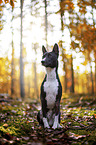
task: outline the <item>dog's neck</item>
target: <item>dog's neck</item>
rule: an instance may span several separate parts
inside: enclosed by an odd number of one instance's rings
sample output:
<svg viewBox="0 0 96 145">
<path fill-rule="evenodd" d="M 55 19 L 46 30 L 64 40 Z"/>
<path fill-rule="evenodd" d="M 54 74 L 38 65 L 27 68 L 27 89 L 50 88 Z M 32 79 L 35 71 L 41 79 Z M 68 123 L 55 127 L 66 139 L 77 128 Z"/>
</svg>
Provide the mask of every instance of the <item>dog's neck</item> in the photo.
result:
<svg viewBox="0 0 96 145">
<path fill-rule="evenodd" d="M 47 81 L 51 81 L 56 80 L 56 68 L 52 68 L 48 67 L 46 68 L 47 76 Z"/>
</svg>

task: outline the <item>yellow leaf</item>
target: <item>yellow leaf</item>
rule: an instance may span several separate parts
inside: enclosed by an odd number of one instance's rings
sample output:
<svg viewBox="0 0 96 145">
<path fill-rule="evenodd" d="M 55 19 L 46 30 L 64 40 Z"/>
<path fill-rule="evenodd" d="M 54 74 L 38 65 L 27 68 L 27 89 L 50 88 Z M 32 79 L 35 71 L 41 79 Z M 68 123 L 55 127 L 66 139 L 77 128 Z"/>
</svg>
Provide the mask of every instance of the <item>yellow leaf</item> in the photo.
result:
<svg viewBox="0 0 96 145">
<path fill-rule="evenodd" d="M 96 51 L 96 46 L 94 46 L 94 50 Z"/>
<path fill-rule="evenodd" d="M 85 70 L 85 74 L 89 73 L 88 72 L 88 70 Z"/>
<path fill-rule="evenodd" d="M 0 0 L 0 4 L 3 3 L 3 2 L 4 1 Z"/>
<path fill-rule="evenodd" d="M 3 126 L 5 128 L 9 127 L 7 126 L 9 125 L 5 123 Z"/>
<path fill-rule="evenodd" d="M 2 7 L 0 5 L 0 11 L 2 11 Z"/>
<path fill-rule="evenodd" d="M 85 67 L 87 65 L 87 61 L 85 60 L 83 64 Z"/>
<path fill-rule="evenodd" d="M 10 2 L 9 1 L 9 0 L 4 0 L 5 4 Z"/>
<path fill-rule="evenodd" d="M 94 114 L 94 115 L 96 119 L 96 114 Z"/>
<path fill-rule="evenodd" d="M 66 54 L 66 56 L 69 60 L 71 57 L 71 55 Z"/>
<path fill-rule="evenodd" d="M 12 0 L 10 0 L 10 4 L 14 9 L 14 1 Z"/>
<path fill-rule="evenodd" d="M 27 121 L 26 121 L 27 124 L 31 122 Z"/>
<path fill-rule="evenodd" d="M 81 69 L 79 68 L 81 67 L 77 66 L 77 70 Z"/>
</svg>

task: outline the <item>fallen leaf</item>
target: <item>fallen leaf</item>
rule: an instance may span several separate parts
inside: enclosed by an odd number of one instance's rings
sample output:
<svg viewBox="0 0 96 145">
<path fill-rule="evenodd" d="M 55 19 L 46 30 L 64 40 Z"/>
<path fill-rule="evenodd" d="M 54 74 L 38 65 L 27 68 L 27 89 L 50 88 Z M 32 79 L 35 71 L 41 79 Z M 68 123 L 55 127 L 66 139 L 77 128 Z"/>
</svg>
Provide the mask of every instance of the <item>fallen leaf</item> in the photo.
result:
<svg viewBox="0 0 96 145">
<path fill-rule="evenodd" d="M 72 114 L 68 114 L 68 116 L 67 114 L 68 118 L 72 118 Z"/>
<path fill-rule="evenodd" d="M 4 135 L 7 140 L 12 140 L 13 138 L 13 136 L 8 133 L 7 133 Z"/>
<path fill-rule="evenodd" d="M 73 126 L 73 128 L 77 129 L 81 129 L 81 127 L 79 126 Z"/>
<path fill-rule="evenodd" d="M 57 135 L 65 132 L 65 130 L 63 128 L 62 130 L 58 130 L 54 131 L 54 135 Z"/>
<path fill-rule="evenodd" d="M 86 137 L 86 135 L 80 135 L 73 133 L 70 132 L 69 134 L 71 135 L 69 136 L 75 139 L 78 139 Z"/>
<path fill-rule="evenodd" d="M 24 122 L 27 123 L 27 124 L 31 122 L 29 121 Z"/>
<path fill-rule="evenodd" d="M 14 113 L 18 112 L 15 110 L 10 111 L 13 113 Z"/>
<path fill-rule="evenodd" d="M 29 137 L 22 137 L 22 139 L 27 140 L 25 141 L 29 140 Z"/>
<path fill-rule="evenodd" d="M 46 141 L 47 145 L 53 145 L 54 144 L 51 139 L 47 139 Z"/>
<path fill-rule="evenodd" d="M 96 114 L 94 114 L 95 119 L 96 118 Z"/>
<path fill-rule="evenodd" d="M 12 140 L 8 142 L 11 144 L 13 144 L 15 142 Z"/>
<path fill-rule="evenodd" d="M 5 128 L 9 127 L 7 126 L 9 125 L 5 123 L 3 126 Z"/>
<path fill-rule="evenodd" d="M 59 141 L 59 138 L 52 138 L 52 141 L 57 141 L 55 142 Z"/>
</svg>

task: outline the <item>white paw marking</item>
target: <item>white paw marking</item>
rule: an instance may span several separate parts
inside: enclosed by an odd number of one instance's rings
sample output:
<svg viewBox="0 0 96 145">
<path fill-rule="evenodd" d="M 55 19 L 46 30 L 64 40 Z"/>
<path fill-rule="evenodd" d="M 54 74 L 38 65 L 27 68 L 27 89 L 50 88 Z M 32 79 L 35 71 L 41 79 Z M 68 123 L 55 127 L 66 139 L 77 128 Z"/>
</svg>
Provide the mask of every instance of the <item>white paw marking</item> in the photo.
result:
<svg viewBox="0 0 96 145">
<path fill-rule="evenodd" d="M 49 124 L 48 123 L 47 118 L 43 117 L 44 128 L 50 128 Z"/>
<path fill-rule="evenodd" d="M 55 116 L 54 123 L 52 128 L 55 129 L 58 127 L 58 116 L 59 115 Z"/>
</svg>

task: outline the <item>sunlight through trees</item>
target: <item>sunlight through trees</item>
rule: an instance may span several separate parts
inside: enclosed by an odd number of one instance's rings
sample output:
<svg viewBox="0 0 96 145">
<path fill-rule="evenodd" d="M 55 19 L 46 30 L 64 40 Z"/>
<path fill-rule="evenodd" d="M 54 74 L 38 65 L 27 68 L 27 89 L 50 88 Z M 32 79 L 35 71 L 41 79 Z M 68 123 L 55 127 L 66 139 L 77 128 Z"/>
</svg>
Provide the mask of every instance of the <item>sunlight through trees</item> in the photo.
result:
<svg viewBox="0 0 96 145">
<path fill-rule="evenodd" d="M 59 73 L 61 80 L 63 88 L 63 93 L 73 93 L 96 94 L 96 1 L 94 0 L 55 0 L 50 1 L 48 0 L 41 1 L 35 0 L 26 1 L 4 0 L 0 0 L 0 61 L 0 93 L 7 93 L 13 96 L 18 96 L 18 97 L 22 96 L 22 98 L 27 97 L 39 97 L 40 85 L 44 77 L 44 70 L 41 64 L 42 53 L 41 49 L 43 45 L 47 46 L 47 50 L 50 51 L 54 43 L 58 43 L 60 48 L 59 67 Z"/>
</svg>

